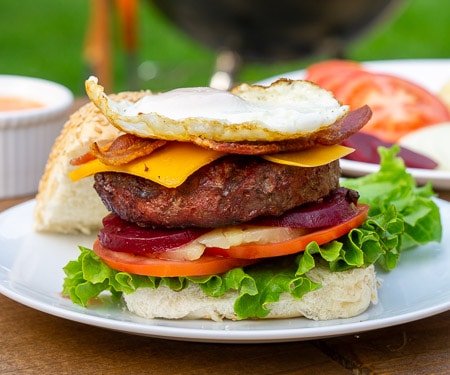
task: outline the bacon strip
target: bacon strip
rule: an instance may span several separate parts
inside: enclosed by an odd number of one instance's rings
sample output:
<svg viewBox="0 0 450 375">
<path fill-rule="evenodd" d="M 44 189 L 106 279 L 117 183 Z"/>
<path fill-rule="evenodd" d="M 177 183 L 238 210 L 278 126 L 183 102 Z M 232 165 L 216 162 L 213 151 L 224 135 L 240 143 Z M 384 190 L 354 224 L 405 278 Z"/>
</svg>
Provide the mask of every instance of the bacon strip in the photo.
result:
<svg viewBox="0 0 450 375">
<path fill-rule="evenodd" d="M 322 130 L 315 132 L 304 137 L 284 141 L 270 142 L 219 142 L 198 137 L 194 138 L 192 142 L 202 147 L 209 148 L 221 152 L 245 155 L 256 155 L 271 154 L 283 152 L 292 152 L 310 148 L 316 145 L 332 145 L 341 143 L 350 136 L 357 132 L 368 122 L 372 114 L 371 110 L 367 105 L 350 112 L 345 116 L 333 124 Z"/>
<path fill-rule="evenodd" d="M 155 139 L 143 138 L 130 134 L 121 135 L 108 145 L 100 147 L 97 142 L 93 143 L 90 151 L 78 157 L 71 159 L 70 164 L 74 166 L 79 166 L 97 158 L 103 163 L 107 165 L 121 165 L 126 164 L 140 157 L 146 156 L 150 154 L 156 149 L 165 145 L 168 141 Z"/>
<path fill-rule="evenodd" d="M 93 155 L 106 165 L 121 165 L 126 164 L 140 157 L 146 156 L 150 154 L 156 149 L 165 145 L 168 141 L 156 139 L 143 138 L 130 134 L 124 134 L 116 138 L 109 148 L 105 150 L 96 143 L 91 144 L 91 151 Z"/>
<path fill-rule="evenodd" d="M 73 158 L 69 161 L 70 165 L 75 166 L 79 166 L 84 164 L 95 159 L 95 157 L 92 152 L 88 152 L 86 153 L 81 155 L 77 157 Z"/>
</svg>

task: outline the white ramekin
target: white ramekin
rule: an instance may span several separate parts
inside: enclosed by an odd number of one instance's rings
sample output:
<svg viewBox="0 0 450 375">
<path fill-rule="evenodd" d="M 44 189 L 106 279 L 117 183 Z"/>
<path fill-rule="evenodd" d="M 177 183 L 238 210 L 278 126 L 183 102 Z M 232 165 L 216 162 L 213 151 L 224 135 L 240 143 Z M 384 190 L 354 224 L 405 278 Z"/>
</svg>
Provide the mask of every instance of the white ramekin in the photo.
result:
<svg viewBox="0 0 450 375">
<path fill-rule="evenodd" d="M 52 146 L 56 138 L 60 133 L 64 123 L 68 118 L 73 101 L 73 96 L 70 90 L 57 83 L 37 78 L 9 75 L 0 75 L 0 97 L 19 97 L 42 103 L 42 107 L 31 109 L 15 111 L 0 111 L 0 199 L 30 195 L 37 192 L 39 181 L 42 175 Z"/>
</svg>

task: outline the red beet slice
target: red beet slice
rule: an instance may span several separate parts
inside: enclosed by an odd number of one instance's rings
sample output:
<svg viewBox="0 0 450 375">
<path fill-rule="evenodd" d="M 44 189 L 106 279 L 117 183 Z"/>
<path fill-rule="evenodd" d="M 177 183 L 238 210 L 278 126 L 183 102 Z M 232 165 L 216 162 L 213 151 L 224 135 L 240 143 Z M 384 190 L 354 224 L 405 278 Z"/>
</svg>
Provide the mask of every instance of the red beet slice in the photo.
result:
<svg viewBox="0 0 450 375">
<path fill-rule="evenodd" d="M 354 134 L 345 140 L 342 145 L 353 148 L 356 151 L 346 156 L 345 159 L 369 163 L 377 164 L 380 162 L 380 158 L 377 149 L 381 146 L 388 148 L 392 147 L 394 144 L 383 141 L 372 135 L 363 132 L 359 132 Z M 400 151 L 398 155 L 404 160 L 406 166 L 410 168 L 435 169 L 438 165 L 435 161 L 421 154 L 404 147 L 400 147 Z"/>
<path fill-rule="evenodd" d="M 118 216 L 114 214 L 110 214 L 103 219 L 104 228 L 99 233 L 99 239 L 101 244 L 108 249 L 142 255 L 158 254 L 168 250 L 176 248 L 186 244 L 194 240 L 210 230 L 208 229 L 193 228 L 185 229 L 163 229 L 143 228 L 129 222 L 123 220 Z"/>
<path fill-rule="evenodd" d="M 359 195 L 356 191 L 342 187 L 332 191 L 329 195 L 319 202 L 305 204 L 287 212 L 278 217 L 262 217 L 252 220 L 250 224 L 265 226 L 275 226 L 295 228 L 303 228 L 312 229 L 335 226 L 355 216 L 358 212 L 356 205 Z"/>
</svg>

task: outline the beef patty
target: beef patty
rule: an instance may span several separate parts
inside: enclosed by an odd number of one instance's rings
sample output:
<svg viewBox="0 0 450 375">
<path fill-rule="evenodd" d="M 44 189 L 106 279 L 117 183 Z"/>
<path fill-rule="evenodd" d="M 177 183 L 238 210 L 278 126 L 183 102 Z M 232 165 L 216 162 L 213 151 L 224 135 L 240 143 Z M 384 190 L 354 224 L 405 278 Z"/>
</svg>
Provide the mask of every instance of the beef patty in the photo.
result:
<svg viewBox="0 0 450 375">
<path fill-rule="evenodd" d="M 263 215 L 278 215 L 303 203 L 314 202 L 339 186 L 340 169 L 338 160 L 323 166 L 311 168 L 303 168 L 272 163 L 256 156 L 251 157 L 247 156 L 229 155 L 201 168 L 193 174 L 178 188 L 167 188 L 156 183 L 142 178 L 122 173 L 106 172 L 96 174 L 94 187 L 108 209 L 125 220 L 147 227 L 217 227 L 241 223 Z"/>
</svg>

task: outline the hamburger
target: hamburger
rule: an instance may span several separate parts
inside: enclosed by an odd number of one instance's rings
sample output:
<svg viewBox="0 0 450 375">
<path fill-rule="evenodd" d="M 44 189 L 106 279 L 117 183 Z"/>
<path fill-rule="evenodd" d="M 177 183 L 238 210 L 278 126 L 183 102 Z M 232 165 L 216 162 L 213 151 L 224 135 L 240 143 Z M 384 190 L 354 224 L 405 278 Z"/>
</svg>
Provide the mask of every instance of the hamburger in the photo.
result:
<svg viewBox="0 0 450 375">
<path fill-rule="evenodd" d="M 269 86 L 239 85 L 229 92 L 205 88 L 181 89 L 159 94 L 144 92 L 107 96 L 94 76 L 86 81 L 87 92 L 92 102 L 73 116 L 65 126 L 50 155 L 37 198 L 35 226 L 38 231 L 89 232 L 100 230 L 92 249 L 81 248 L 81 257 L 65 266 L 64 294 L 83 306 L 104 291 L 123 297 L 128 310 L 147 318 L 231 319 L 304 317 L 321 320 L 351 317 L 360 314 L 377 301 L 377 281 L 373 263 L 380 262 L 389 269 L 398 254 L 403 233 L 402 222 L 393 209 L 368 223 L 369 205 L 360 202 L 357 190 L 340 187 L 339 158 L 353 151 L 339 144 L 363 127 L 372 114 L 367 106 L 352 111 L 312 82 L 281 79 Z M 392 224 L 387 230 L 382 224 L 387 215 Z"/>
</svg>

